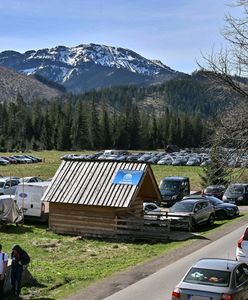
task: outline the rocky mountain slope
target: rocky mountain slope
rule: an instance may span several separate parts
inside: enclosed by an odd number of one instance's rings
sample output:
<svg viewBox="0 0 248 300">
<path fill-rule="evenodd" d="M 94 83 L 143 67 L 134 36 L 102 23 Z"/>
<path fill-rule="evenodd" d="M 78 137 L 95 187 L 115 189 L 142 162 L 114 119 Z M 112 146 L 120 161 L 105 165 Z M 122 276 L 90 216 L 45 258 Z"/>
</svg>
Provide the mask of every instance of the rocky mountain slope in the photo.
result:
<svg viewBox="0 0 248 300">
<path fill-rule="evenodd" d="M 182 75 L 182 73 L 173 70 L 159 61 L 146 59 L 133 51 L 127 49 L 94 44 L 83 44 L 75 47 L 58 46 L 50 49 L 32 50 L 22 53 L 14 51 L 5 51 L 0 53 L 0 66 L 12 68 L 20 73 L 24 73 L 28 75 L 36 74 L 40 75 L 49 80 L 61 84 L 66 87 L 67 91 L 78 93 L 92 89 L 112 86 L 136 84 L 141 85 L 147 85 L 155 83 L 159 83 Z"/>
<path fill-rule="evenodd" d="M 31 101 L 35 99 L 49 99 L 53 97 L 59 96 L 63 93 L 57 89 L 50 87 L 34 78 L 33 76 L 28 76 L 24 74 L 20 74 L 13 70 L 4 67 L 0 67 L 0 101 L 12 101 L 16 100 L 17 95 L 19 92 L 26 101 Z"/>
</svg>

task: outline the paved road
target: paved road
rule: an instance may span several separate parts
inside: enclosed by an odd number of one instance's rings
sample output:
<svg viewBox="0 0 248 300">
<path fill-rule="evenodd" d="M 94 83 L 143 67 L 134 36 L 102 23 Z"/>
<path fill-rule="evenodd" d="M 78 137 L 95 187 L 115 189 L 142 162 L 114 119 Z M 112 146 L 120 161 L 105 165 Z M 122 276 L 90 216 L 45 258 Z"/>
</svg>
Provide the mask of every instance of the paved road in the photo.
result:
<svg viewBox="0 0 248 300">
<path fill-rule="evenodd" d="M 206 257 L 231 258 L 235 259 L 235 249 L 237 241 L 243 232 L 246 226 L 242 226 L 242 227 L 236 230 L 214 242 L 189 255 L 175 262 L 144 279 L 139 281 L 132 285 L 104 299 L 107 300 L 167 300 L 171 299 L 171 291 L 175 285 L 179 282 L 192 263 L 201 258 Z"/>
</svg>

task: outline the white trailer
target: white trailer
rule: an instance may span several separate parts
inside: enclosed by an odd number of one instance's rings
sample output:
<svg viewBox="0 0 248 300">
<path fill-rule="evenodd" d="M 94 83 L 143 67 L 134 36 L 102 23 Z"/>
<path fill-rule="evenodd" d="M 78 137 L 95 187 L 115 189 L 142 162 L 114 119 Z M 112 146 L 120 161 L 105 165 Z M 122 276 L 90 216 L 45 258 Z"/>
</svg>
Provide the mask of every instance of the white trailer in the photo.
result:
<svg viewBox="0 0 248 300">
<path fill-rule="evenodd" d="M 23 209 L 24 217 L 26 219 L 31 218 L 39 220 L 45 223 L 48 219 L 49 211 L 49 204 L 50 203 L 41 201 L 41 199 L 45 191 L 50 183 L 50 181 L 43 181 L 45 182 L 26 183 L 22 183 L 18 185 L 16 190 L 15 197 L 18 207 Z"/>
</svg>

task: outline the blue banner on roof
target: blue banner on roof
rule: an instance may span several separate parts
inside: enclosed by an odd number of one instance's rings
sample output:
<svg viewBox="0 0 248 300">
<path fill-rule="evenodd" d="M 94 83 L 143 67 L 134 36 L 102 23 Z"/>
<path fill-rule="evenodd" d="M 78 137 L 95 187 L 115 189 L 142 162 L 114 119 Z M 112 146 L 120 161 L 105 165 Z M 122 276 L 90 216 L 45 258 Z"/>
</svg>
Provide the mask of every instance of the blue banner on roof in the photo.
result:
<svg viewBox="0 0 248 300">
<path fill-rule="evenodd" d="M 118 171 L 113 181 L 114 184 L 123 184 L 134 185 L 138 185 L 142 177 L 144 172 L 143 171 L 129 170 L 118 170 Z"/>
</svg>

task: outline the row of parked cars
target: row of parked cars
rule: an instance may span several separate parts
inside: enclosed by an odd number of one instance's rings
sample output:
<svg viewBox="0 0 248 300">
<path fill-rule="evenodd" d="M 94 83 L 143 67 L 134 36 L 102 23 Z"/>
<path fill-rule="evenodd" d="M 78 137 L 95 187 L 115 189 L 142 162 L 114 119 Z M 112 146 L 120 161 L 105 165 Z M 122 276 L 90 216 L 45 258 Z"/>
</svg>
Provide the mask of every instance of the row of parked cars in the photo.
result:
<svg viewBox="0 0 248 300">
<path fill-rule="evenodd" d="M 42 159 L 38 157 L 34 156 L 30 154 L 24 154 L 26 155 L 22 155 L 4 156 L 0 156 L 0 165 L 18 164 L 22 164 L 35 163 L 42 162 Z"/>
<path fill-rule="evenodd" d="M 125 150 L 105 150 L 105 151 L 87 155 L 85 154 L 69 154 L 62 157 L 62 159 L 75 159 L 90 160 L 94 159 L 101 160 L 107 160 L 128 161 L 132 161 L 145 162 L 153 164 L 168 165 L 173 165 L 177 166 L 180 165 L 197 166 L 202 165 L 202 166 L 206 165 L 209 161 L 209 153 L 196 153 L 189 150 L 182 150 L 178 152 L 166 153 L 168 152 L 148 152 L 130 153 Z"/>
<path fill-rule="evenodd" d="M 173 227 L 180 219 L 187 218 L 189 221 L 188 227 L 192 232 L 200 225 L 204 223 L 212 224 L 215 219 L 229 219 L 240 215 L 238 204 L 248 204 L 248 184 L 240 183 L 232 184 L 226 189 L 222 186 L 210 186 L 204 189 L 203 193 L 190 194 L 190 182 L 188 177 L 168 176 L 161 180 L 159 185 L 162 201 L 159 203 L 144 203 L 144 213 L 148 215 L 158 215 L 163 212 L 162 206 L 166 206 L 169 207 L 169 215 L 166 216 L 170 218 L 170 223 Z"/>
<path fill-rule="evenodd" d="M 88 154 L 69 154 L 65 155 L 60 159 L 66 159 L 97 160 L 105 160 L 128 161 L 133 161 L 146 162 L 152 164 L 164 165 L 183 166 L 205 166 L 211 163 L 210 153 L 210 149 L 201 150 L 198 152 L 189 149 L 170 152 L 163 152 L 159 151 L 147 152 L 131 153 L 126 150 L 107 150 L 87 155 Z M 226 165 L 230 167 L 248 167 L 248 155 L 246 156 L 243 154 L 239 156 L 235 155 L 227 154 L 226 161 Z"/>
</svg>

